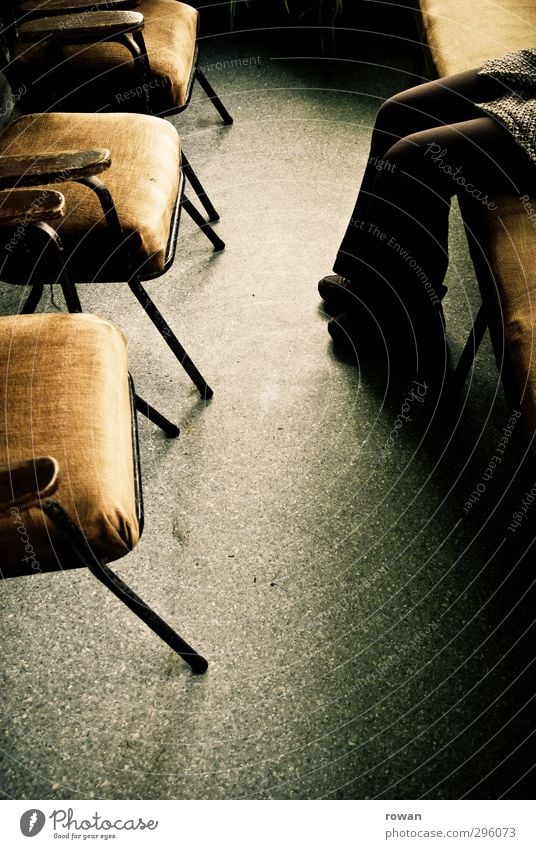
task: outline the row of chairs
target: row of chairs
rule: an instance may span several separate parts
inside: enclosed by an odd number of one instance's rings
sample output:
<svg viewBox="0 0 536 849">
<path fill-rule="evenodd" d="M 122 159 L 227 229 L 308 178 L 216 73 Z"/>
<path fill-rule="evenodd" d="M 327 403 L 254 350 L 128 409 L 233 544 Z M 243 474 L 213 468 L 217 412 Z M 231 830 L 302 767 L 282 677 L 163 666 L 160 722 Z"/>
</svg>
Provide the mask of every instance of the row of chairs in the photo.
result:
<svg viewBox="0 0 536 849">
<path fill-rule="evenodd" d="M 194 81 L 198 80 L 227 125 L 233 121 L 198 65 L 198 11 L 177 0 L 22 0 L 10 3 L 3 33 L 8 52 L 5 71 L 13 89 L 26 95 L 17 106 L 25 113 L 8 123 L 0 135 L 0 226 L 3 236 L 0 280 L 30 287 L 19 315 L 0 317 L 0 377 L 3 399 L 4 425 L 0 451 L 0 539 L 8 560 L 3 577 L 83 566 L 117 596 L 197 672 L 205 672 L 207 662 L 111 570 L 108 564 L 134 548 L 144 527 L 136 413 L 143 413 L 170 437 L 179 436 L 179 428 L 136 394 L 128 368 L 126 337 L 113 324 L 82 312 L 78 284 L 126 283 L 205 400 L 213 395 L 210 387 L 142 284 L 164 273 L 174 261 L 181 211 L 189 215 L 219 252 L 225 245 L 210 225 L 219 217 L 183 150 L 176 129 L 160 116 L 180 112 L 189 105 Z M 35 313 L 46 285 L 60 285 L 69 313 Z M 188 179 L 209 217 L 208 223 L 184 190 Z"/>
</svg>

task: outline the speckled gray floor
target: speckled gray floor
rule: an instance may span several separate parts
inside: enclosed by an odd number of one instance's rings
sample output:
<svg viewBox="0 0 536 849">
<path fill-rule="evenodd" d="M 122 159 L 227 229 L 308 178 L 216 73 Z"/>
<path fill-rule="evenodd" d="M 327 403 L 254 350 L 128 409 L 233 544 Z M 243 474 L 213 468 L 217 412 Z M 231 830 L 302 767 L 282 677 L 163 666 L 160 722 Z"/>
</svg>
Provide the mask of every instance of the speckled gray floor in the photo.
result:
<svg viewBox="0 0 536 849">
<path fill-rule="evenodd" d="M 531 468 L 519 467 L 524 448 L 517 430 L 481 499 L 466 515 L 463 506 L 484 475 L 509 418 L 488 343 L 484 345 L 470 383 L 464 416 L 455 430 L 436 419 L 432 399 L 413 404 L 411 418 L 389 449 L 389 437 L 413 381 L 339 360 L 331 348 L 316 292 L 316 280 L 330 269 L 366 159 L 373 114 L 383 98 L 408 84 L 411 56 L 369 54 L 354 63 L 277 57 L 263 44 L 233 37 L 207 41 L 203 64 L 236 118 L 233 129 L 221 128 L 209 103 L 197 92 L 190 111 L 175 120 L 189 154 L 223 215 L 218 230 L 227 241 L 226 253 L 214 257 L 204 237 L 185 219 L 173 270 L 148 287 L 217 392 L 211 404 L 204 406 L 127 290 L 109 286 L 82 291 L 84 307 L 115 321 L 129 333 L 132 371 L 139 391 L 183 426 L 180 441 L 168 441 L 147 421 L 140 423 L 146 509 L 146 531 L 139 546 L 116 570 L 210 659 L 209 673 L 196 679 L 170 651 L 83 570 L 2 582 L 3 728 L 2 793 L 15 798 L 437 798 L 523 796 L 523 775 L 533 762 L 533 673 L 532 512 L 515 535 L 507 530 L 512 515 L 533 483 Z M 454 351 L 459 353 L 478 299 L 459 218 L 454 213 L 447 318 Z M 15 311 L 21 293 L 2 285 L 2 313 Z"/>
</svg>

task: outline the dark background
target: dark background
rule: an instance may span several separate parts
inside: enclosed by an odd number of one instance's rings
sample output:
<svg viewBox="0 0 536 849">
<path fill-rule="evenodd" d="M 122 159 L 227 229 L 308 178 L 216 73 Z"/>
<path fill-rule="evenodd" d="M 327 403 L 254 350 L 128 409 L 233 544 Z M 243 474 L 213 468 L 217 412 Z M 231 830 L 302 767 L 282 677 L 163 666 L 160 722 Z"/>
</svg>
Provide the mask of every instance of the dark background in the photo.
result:
<svg viewBox="0 0 536 849">
<path fill-rule="evenodd" d="M 350 56 L 364 44 L 377 43 L 379 48 L 392 39 L 417 40 L 414 0 L 341 0 L 342 10 L 335 10 L 338 5 L 334 0 L 319 2 L 312 0 L 287 0 L 287 9 L 284 0 L 239 0 L 234 5 L 229 2 L 214 3 L 209 0 L 192 0 L 192 4 L 201 11 L 201 37 L 211 36 L 232 31 L 251 32 L 270 41 L 272 46 L 301 55 L 333 55 Z"/>
</svg>

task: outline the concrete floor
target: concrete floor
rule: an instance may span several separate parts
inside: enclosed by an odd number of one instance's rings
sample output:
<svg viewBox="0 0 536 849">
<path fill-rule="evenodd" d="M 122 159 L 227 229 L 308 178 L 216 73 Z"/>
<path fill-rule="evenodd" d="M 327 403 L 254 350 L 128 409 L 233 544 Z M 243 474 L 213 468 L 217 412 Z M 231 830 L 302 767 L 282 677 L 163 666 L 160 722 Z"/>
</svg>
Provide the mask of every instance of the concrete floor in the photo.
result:
<svg viewBox="0 0 536 849">
<path fill-rule="evenodd" d="M 233 128 L 224 128 L 199 90 L 188 112 L 175 119 L 186 148 L 223 216 L 217 229 L 227 241 L 227 251 L 215 257 L 203 236 L 185 218 L 174 267 L 148 288 L 217 393 L 205 406 L 126 288 L 102 287 L 82 290 L 83 306 L 123 326 L 130 340 L 131 369 L 139 391 L 182 425 L 181 440 L 170 441 L 144 419 L 140 425 L 146 511 L 146 531 L 138 547 L 116 570 L 210 659 L 209 673 L 198 679 L 153 635 L 83 570 L 2 582 L 3 736 L 2 793 L 9 798 L 285 798 L 289 799 L 523 797 L 523 776 L 533 763 L 534 693 L 532 514 L 514 535 L 506 529 L 533 480 L 534 470 L 521 463 L 524 448 L 519 426 L 479 503 L 466 515 L 463 505 L 480 482 L 510 417 L 487 341 L 468 386 L 465 413 L 456 428 L 438 421 L 432 399 L 416 404 L 393 446 L 388 442 L 413 377 L 396 377 L 382 365 L 343 362 L 333 353 L 316 292 L 316 280 L 329 270 L 366 161 L 371 124 L 381 99 L 408 85 L 412 56 L 365 54 L 356 62 L 276 57 L 264 44 L 231 36 L 205 44 L 204 66 L 237 120 Z M 454 213 L 446 311 L 453 351 L 459 353 L 478 300 L 459 217 Z M 1 290 L 2 313 L 15 312 L 21 293 L 4 285 Z"/>
</svg>

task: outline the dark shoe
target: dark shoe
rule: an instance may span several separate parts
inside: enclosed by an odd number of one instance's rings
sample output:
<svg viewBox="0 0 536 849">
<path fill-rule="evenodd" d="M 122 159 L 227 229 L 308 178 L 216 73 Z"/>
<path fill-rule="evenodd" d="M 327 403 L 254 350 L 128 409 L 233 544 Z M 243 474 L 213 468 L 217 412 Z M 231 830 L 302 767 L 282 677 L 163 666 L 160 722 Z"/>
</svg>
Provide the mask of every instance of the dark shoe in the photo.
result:
<svg viewBox="0 0 536 849">
<path fill-rule="evenodd" d="M 331 312 L 341 313 L 347 311 L 352 311 L 358 301 L 358 294 L 353 290 L 351 282 L 346 278 L 334 274 L 326 276 L 319 281 L 318 286 L 320 297 L 324 300 L 326 309 Z"/>
<path fill-rule="evenodd" d="M 328 323 L 328 331 L 337 349 L 346 356 L 379 356 L 386 346 L 382 338 L 382 331 L 371 315 L 367 317 L 354 313 L 344 313 L 330 319 Z"/>
<path fill-rule="evenodd" d="M 369 320 L 351 313 L 346 313 L 331 319 L 328 324 L 328 331 L 337 349 L 345 356 L 378 359 L 385 358 L 394 371 L 406 371 L 424 375 L 441 374 L 447 369 L 449 355 L 446 337 L 442 330 L 417 337 L 413 332 L 401 333 L 400 327 L 394 325 L 382 326 L 370 316 Z"/>
</svg>

